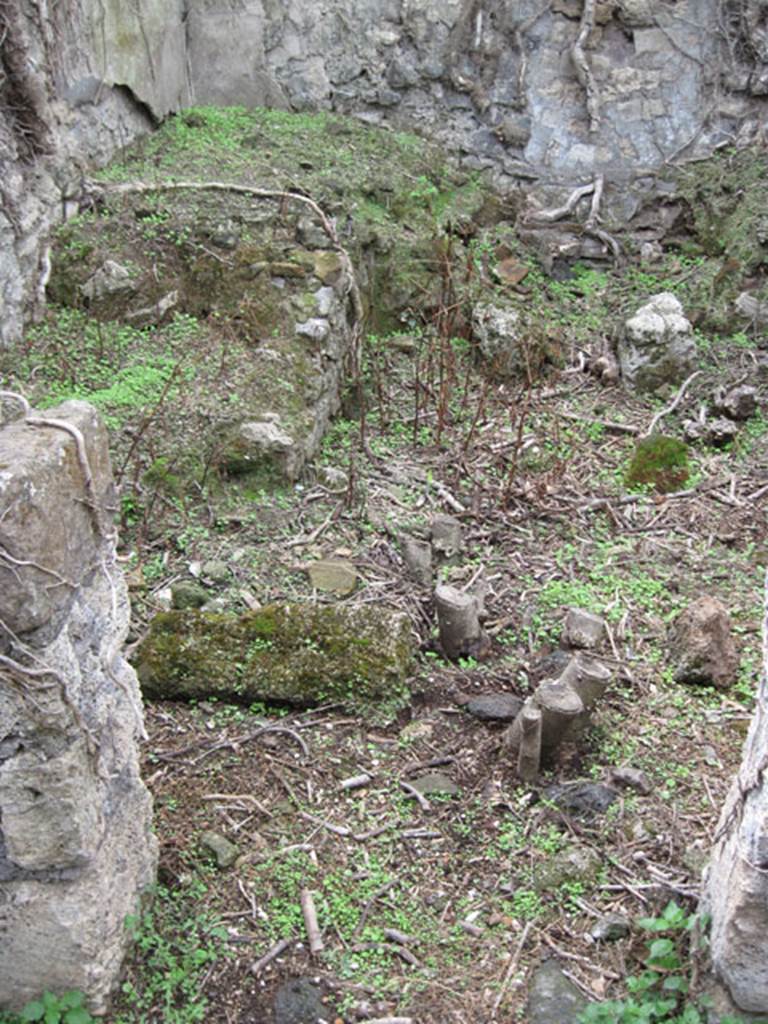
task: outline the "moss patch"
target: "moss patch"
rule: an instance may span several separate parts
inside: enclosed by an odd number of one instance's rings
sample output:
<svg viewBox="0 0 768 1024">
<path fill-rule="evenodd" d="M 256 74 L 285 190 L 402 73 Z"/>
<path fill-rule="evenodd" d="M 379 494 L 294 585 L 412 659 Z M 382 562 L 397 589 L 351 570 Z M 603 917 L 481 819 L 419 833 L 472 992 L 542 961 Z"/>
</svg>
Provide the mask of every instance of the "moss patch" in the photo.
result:
<svg viewBox="0 0 768 1024">
<path fill-rule="evenodd" d="M 239 616 L 191 611 L 166 612 L 156 616 L 135 660 L 145 697 L 158 699 L 189 700 L 213 696 L 249 704 L 259 701 L 278 701 L 304 706 L 334 700 L 378 718 L 389 718 L 409 700 L 406 678 L 413 653 L 408 620 L 371 608 L 345 608 L 281 603 Z"/>
<path fill-rule="evenodd" d="M 664 435 L 653 435 L 639 441 L 631 460 L 625 478 L 626 485 L 631 489 L 638 489 L 644 486 L 649 486 L 659 493 L 669 493 L 684 485 L 689 475 L 687 448 L 684 442 L 676 438 Z"/>
</svg>

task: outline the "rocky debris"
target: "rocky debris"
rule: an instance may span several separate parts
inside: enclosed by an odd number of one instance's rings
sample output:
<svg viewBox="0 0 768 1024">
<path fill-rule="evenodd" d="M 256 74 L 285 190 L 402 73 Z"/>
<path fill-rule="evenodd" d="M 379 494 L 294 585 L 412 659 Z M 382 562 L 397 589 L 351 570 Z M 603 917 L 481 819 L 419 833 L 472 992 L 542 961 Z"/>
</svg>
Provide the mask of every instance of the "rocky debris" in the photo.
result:
<svg viewBox="0 0 768 1024">
<path fill-rule="evenodd" d="M 200 576 L 207 582 L 220 585 L 225 584 L 230 580 L 231 576 L 230 569 L 226 562 L 218 559 L 209 559 L 202 563 L 200 567 Z"/>
<path fill-rule="evenodd" d="M 608 769 L 608 782 L 613 786 L 620 788 L 633 790 L 643 795 L 649 795 L 652 791 L 652 785 L 647 775 L 643 770 L 626 766 L 616 766 Z"/>
<path fill-rule="evenodd" d="M 715 395 L 714 404 L 716 410 L 731 419 L 737 421 L 746 421 L 756 414 L 758 403 L 757 398 L 758 394 L 757 389 L 751 385 L 744 384 L 731 388 L 719 388 Z"/>
<path fill-rule="evenodd" d="M 663 385 L 679 383 L 693 368 L 696 350 L 691 324 L 683 314 L 683 307 L 672 293 L 660 293 L 653 296 L 626 322 L 618 344 L 618 359 L 623 380 L 627 387 L 640 391 L 654 391 Z"/>
<path fill-rule="evenodd" d="M 171 586 L 171 603 L 173 608 L 179 610 L 201 608 L 210 598 L 209 592 L 203 587 L 193 581 L 178 581 Z"/>
<path fill-rule="evenodd" d="M 686 420 L 683 424 L 683 429 L 686 439 L 691 442 L 701 441 L 714 447 L 721 448 L 731 443 L 738 435 L 738 424 L 730 418 L 720 416 L 712 418 L 702 418 L 695 420 Z"/>
<path fill-rule="evenodd" d="M 732 634 L 730 617 L 726 609 L 718 599 L 705 595 L 692 602 L 675 620 L 670 631 L 670 658 L 676 682 L 712 686 L 725 690 L 735 681 L 739 667 L 739 657 Z"/>
<path fill-rule="evenodd" d="M 573 1024 L 588 1005 L 587 1000 L 571 981 L 567 978 L 558 962 L 554 959 L 547 959 L 534 971 L 530 985 L 526 1019 L 529 1024 Z"/>
<path fill-rule="evenodd" d="M 485 303 L 477 303 L 472 312 L 472 328 L 477 341 L 480 354 L 492 367 L 495 374 L 502 376 L 512 376 L 526 370 L 520 335 L 520 315 L 516 310 Z"/>
<path fill-rule="evenodd" d="M 250 421 L 239 424 L 227 439 L 220 457 L 220 465 L 225 472 L 235 475 L 243 475 L 251 473 L 270 473 L 278 466 L 278 472 L 291 480 L 297 479 L 300 472 L 302 459 L 294 438 L 283 429 L 277 418 L 256 422 Z"/>
<path fill-rule="evenodd" d="M 615 942 L 628 937 L 631 932 L 631 923 L 625 916 L 617 913 L 609 913 L 596 921 L 590 931 L 590 937 L 597 943 Z"/>
<path fill-rule="evenodd" d="M 358 576 L 355 566 L 348 561 L 337 559 L 326 559 L 316 561 L 309 566 L 308 571 L 312 588 L 341 597 L 350 595 L 356 589 Z"/>
<path fill-rule="evenodd" d="M 619 797 L 618 791 L 604 783 L 578 780 L 548 786 L 542 793 L 543 799 L 550 801 L 565 812 L 580 817 L 595 817 L 604 814 Z"/>
<path fill-rule="evenodd" d="M 516 718 L 523 704 L 522 698 L 504 692 L 487 694 L 471 698 L 464 706 L 470 715 L 483 721 L 490 721 L 511 722 Z"/>
<path fill-rule="evenodd" d="M 424 796 L 437 795 L 458 795 L 460 791 L 459 787 L 448 776 L 441 772 L 432 772 L 409 780 L 409 785 Z"/>
<path fill-rule="evenodd" d="M 200 838 L 200 845 L 214 857 L 218 868 L 223 870 L 233 866 L 239 854 L 238 847 L 219 833 L 212 831 L 205 831 Z"/>
<path fill-rule="evenodd" d="M 240 616 L 196 611 L 171 611 L 154 616 L 148 634 L 136 651 L 136 662 L 144 695 L 160 699 L 197 700 L 210 696 L 248 704 L 258 701 L 282 701 L 305 707 L 329 699 L 385 718 L 408 699 L 406 680 L 414 648 L 408 618 L 369 606 L 354 608 L 339 604 L 324 605 L 284 603 L 265 606 Z"/>
<path fill-rule="evenodd" d="M 765 326 L 768 322 L 768 301 L 762 301 L 748 292 L 741 292 L 735 302 L 735 309 L 738 314 L 759 326 Z"/>
<path fill-rule="evenodd" d="M 0 687 L 0 917 L 0 1007 L 18 1009 L 44 991 L 82 990 L 92 1010 L 103 1013 L 127 947 L 125 915 L 138 913 L 141 892 L 153 883 L 158 848 L 151 829 L 151 800 L 138 774 L 138 740 L 144 729 L 136 676 L 119 653 L 129 628 L 128 594 L 118 566 L 110 514 L 115 499 L 105 429 L 95 409 L 81 402 L 66 402 L 46 415 L 80 432 L 92 478 L 89 490 L 74 436 L 60 427 L 32 428 L 18 420 L 0 429 L 0 546 L 18 561 L 13 567 L 0 566 L 0 619 L 13 633 L 4 633 L 0 644 L 5 657 L 51 671 L 43 686 L 38 678 L 25 685 L 23 668 L 19 668 L 19 685 Z"/>
<path fill-rule="evenodd" d="M 554 856 L 537 859 L 533 865 L 535 889 L 541 892 L 550 892 L 567 882 L 578 881 L 588 883 L 593 881 L 600 867 L 601 861 L 599 854 L 587 846 L 576 845 L 567 847 Z"/>
<path fill-rule="evenodd" d="M 279 986 L 275 994 L 273 1005 L 274 1024 L 331 1024 L 335 1014 L 324 1004 L 322 990 L 315 979 L 304 977 L 291 979 Z"/>
<path fill-rule="evenodd" d="M 82 296 L 90 302 L 95 302 L 121 294 L 133 294 L 136 290 L 135 275 L 125 266 L 113 260 L 106 260 L 81 287 Z"/>
<path fill-rule="evenodd" d="M 583 609 L 571 608 L 567 613 L 562 637 L 562 641 L 565 646 L 577 648 L 594 649 L 600 645 L 606 635 L 606 623 L 603 618 Z"/>
</svg>

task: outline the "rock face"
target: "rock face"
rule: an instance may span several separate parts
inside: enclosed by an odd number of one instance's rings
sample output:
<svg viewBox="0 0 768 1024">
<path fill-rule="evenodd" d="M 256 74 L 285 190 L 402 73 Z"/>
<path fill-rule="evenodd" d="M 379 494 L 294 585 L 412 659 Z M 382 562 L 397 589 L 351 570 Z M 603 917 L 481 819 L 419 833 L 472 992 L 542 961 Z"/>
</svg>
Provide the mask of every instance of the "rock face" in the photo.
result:
<svg viewBox="0 0 768 1024">
<path fill-rule="evenodd" d="M 742 1010 L 764 1014 L 768 1011 L 768 865 L 768 788 L 764 768 L 768 751 L 768 614 L 763 622 L 763 667 L 756 707 L 745 745 L 741 768 L 729 792 L 716 833 L 717 838 L 706 879 L 705 909 L 712 913 L 711 952 L 715 971 L 728 988 L 735 1002 Z"/>
<path fill-rule="evenodd" d="M 661 293 L 654 296 L 626 322 L 618 347 L 618 356 L 622 377 L 626 386 L 641 391 L 653 391 L 665 384 L 678 383 L 691 371 L 696 349 L 690 322 L 685 318 L 681 304 L 672 293 Z"/>
<path fill-rule="evenodd" d="M 104 428 L 94 410 L 83 402 L 68 402 L 48 414 L 82 437 L 93 478 L 92 491 L 86 489 L 74 435 L 65 429 L 13 421 L 0 430 L 0 829 L 0 1008 L 17 1009 L 44 990 L 82 989 L 95 1010 L 102 1009 L 118 975 L 126 945 L 125 916 L 137 910 L 141 892 L 155 880 L 156 844 L 151 832 L 151 800 L 138 775 L 137 740 L 143 729 L 136 676 L 119 653 L 128 628 L 129 604 L 117 563 L 108 509 L 115 500 Z"/>
<path fill-rule="evenodd" d="M 605 197 L 613 215 L 625 220 L 637 209 L 638 193 L 631 185 L 638 169 L 652 171 L 683 150 L 688 157 L 707 153 L 753 114 L 768 91 L 765 48 L 721 33 L 721 0 L 684 0 L 672 6 L 659 0 L 629 0 L 602 6 L 589 40 L 588 54 L 600 99 L 599 117 L 590 131 L 584 95 L 568 55 L 581 29 L 579 4 L 540 5 L 531 0 L 512 5 L 493 0 L 472 4 L 462 0 L 289 0 L 280 4 L 265 0 L 158 0 L 61 2 L 44 12 L 41 0 L 7 7 L 0 17 L 7 50 L 16 52 L 26 72 L 14 106 L 0 107 L 0 152 L 5 200 L 0 208 L 0 287 L 6 312 L 0 340 L 18 336 L 23 313 L 36 303 L 45 280 L 44 237 L 61 213 L 76 212 L 83 164 L 102 160 L 172 111 L 203 103 L 353 113 L 370 122 L 420 128 L 460 154 L 467 169 L 491 169 L 505 186 L 541 179 L 546 201 L 562 199 L 562 183 L 589 179 L 598 167 L 608 182 L 627 183 Z M 735 34 L 759 25 L 759 4 L 751 0 Z"/>
<path fill-rule="evenodd" d="M 684 610 L 674 622 L 671 634 L 671 657 L 677 682 L 708 685 L 725 689 L 734 682 L 739 666 L 739 659 L 731 631 L 730 616 L 720 601 L 709 596 L 703 596 L 695 601 Z"/>
</svg>

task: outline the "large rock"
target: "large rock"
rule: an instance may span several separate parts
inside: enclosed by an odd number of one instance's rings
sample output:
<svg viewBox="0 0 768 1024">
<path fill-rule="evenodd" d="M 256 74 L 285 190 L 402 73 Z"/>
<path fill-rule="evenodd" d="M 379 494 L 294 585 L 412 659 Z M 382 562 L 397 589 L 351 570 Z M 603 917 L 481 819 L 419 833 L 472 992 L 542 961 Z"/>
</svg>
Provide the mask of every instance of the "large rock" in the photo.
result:
<svg viewBox="0 0 768 1024">
<path fill-rule="evenodd" d="M 81 435 L 93 480 L 93 492 L 87 493 L 73 435 L 60 427 L 34 427 L 17 421 L 0 429 L 0 617 L 7 628 L 0 639 L 0 865 L 0 935 L 0 1008 L 18 1009 L 43 991 L 83 990 L 93 1010 L 102 1011 L 117 980 L 127 941 L 125 916 L 137 912 L 142 891 L 154 882 L 156 843 L 151 831 L 151 802 L 138 774 L 137 739 L 142 730 L 140 698 L 135 674 L 120 655 L 130 619 L 127 593 L 117 565 L 108 509 L 113 503 L 113 488 L 104 429 L 93 408 L 72 401 L 47 413 Z"/>
<path fill-rule="evenodd" d="M 768 782 L 765 771 L 768 753 L 768 619 L 764 623 L 762 675 L 755 710 L 746 741 L 740 770 L 730 789 L 718 826 L 714 848 L 706 879 L 704 909 L 711 913 L 711 954 L 715 971 L 726 985 L 736 1003 L 744 1011 L 768 1014 Z"/>
<path fill-rule="evenodd" d="M 407 699 L 406 679 L 413 651 L 409 622 L 404 618 L 373 607 L 353 608 L 340 605 L 276 604 L 239 616 L 191 611 L 172 611 L 157 615 L 137 654 L 137 665 L 143 691 L 147 697 L 170 699 L 198 699 L 211 695 L 247 703 L 259 701 L 282 701 L 303 706 L 326 700 L 340 701 L 384 716 Z"/>
<path fill-rule="evenodd" d="M 735 681 L 739 666 L 739 657 L 731 631 L 730 616 L 720 601 L 710 596 L 702 596 L 690 604 L 677 618 L 673 624 L 670 636 L 670 655 L 674 670 L 674 680 L 683 683 L 701 684 L 724 689 Z"/>
<path fill-rule="evenodd" d="M 696 350 L 691 324 L 683 314 L 682 305 L 672 293 L 656 294 L 626 322 L 618 346 L 618 358 L 623 380 L 628 387 L 641 391 L 653 391 L 666 384 L 679 383 L 690 372 L 693 366 Z"/>
<path fill-rule="evenodd" d="M 524 369 L 524 355 L 522 334 L 519 314 L 513 309 L 482 303 L 475 306 L 472 316 L 472 324 L 473 332 L 477 340 L 480 353 L 496 374 L 504 376 L 516 374 Z"/>
</svg>

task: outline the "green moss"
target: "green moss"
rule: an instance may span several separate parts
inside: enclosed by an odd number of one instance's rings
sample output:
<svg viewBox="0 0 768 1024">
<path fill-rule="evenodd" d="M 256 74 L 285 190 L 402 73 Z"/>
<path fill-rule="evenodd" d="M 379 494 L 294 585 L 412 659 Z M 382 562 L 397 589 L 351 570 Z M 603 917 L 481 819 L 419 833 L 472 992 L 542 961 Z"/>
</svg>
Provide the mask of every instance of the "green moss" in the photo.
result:
<svg viewBox="0 0 768 1024">
<path fill-rule="evenodd" d="M 369 608 L 280 604 L 238 616 L 187 611 L 166 612 L 156 616 L 137 656 L 137 668 L 145 697 L 184 700 L 211 696 L 250 704 L 257 701 L 279 701 L 305 706 L 327 700 L 338 701 L 370 715 L 388 718 L 409 699 L 406 678 L 412 656 L 410 633 L 406 620 Z"/>
<path fill-rule="evenodd" d="M 676 438 L 664 435 L 652 435 L 639 441 L 626 472 L 625 483 L 629 489 L 638 489 L 649 486 L 659 493 L 668 493 L 681 487 L 687 481 L 689 474 L 687 448 L 684 442 Z"/>
</svg>

